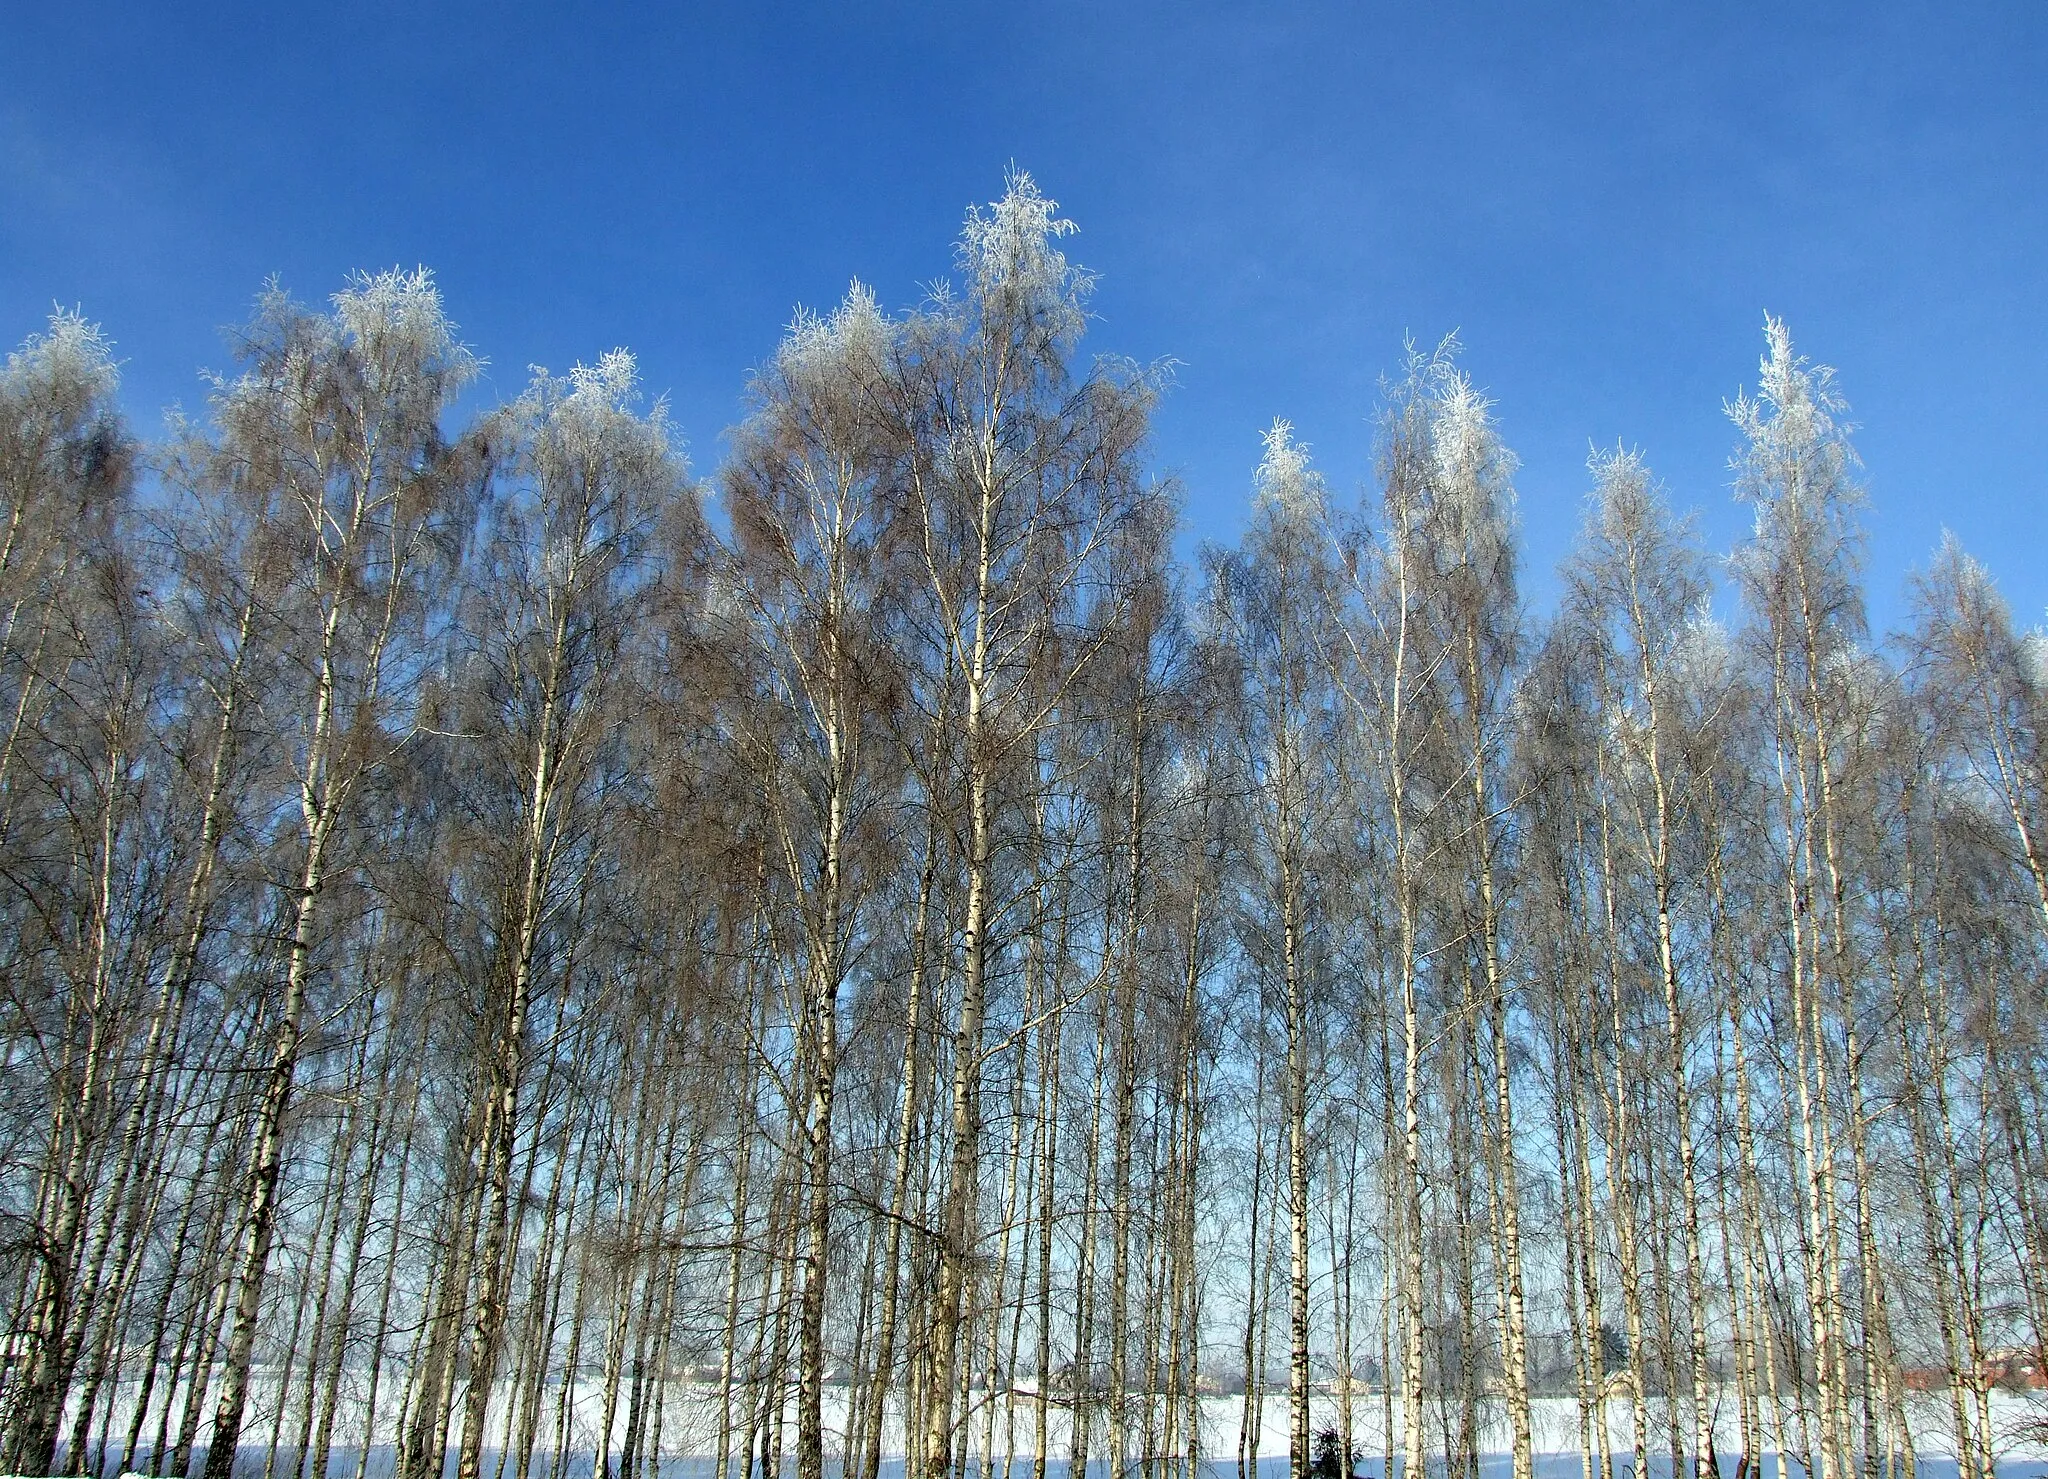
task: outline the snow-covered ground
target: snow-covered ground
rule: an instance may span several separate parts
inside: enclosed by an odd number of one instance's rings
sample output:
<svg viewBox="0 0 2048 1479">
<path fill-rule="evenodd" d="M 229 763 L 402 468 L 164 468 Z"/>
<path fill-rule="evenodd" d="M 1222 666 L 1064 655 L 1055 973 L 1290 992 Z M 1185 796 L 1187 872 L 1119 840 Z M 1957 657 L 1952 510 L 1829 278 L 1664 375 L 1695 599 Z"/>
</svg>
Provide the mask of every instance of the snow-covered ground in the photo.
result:
<svg viewBox="0 0 2048 1479">
<path fill-rule="evenodd" d="M 661 1479 L 707 1479 L 714 1465 L 721 1411 L 717 1389 L 702 1384 L 671 1382 L 660 1416 Z M 975 1392 L 970 1413 L 970 1451 L 978 1467 L 993 1419 L 996 1462 L 1029 1465 L 1033 1451 L 1035 1394 Z M 2048 1418 L 2048 1394 L 1994 1393 L 1991 1399 L 2001 1477 L 2048 1479 L 2048 1447 L 2023 1439 L 2023 1430 Z M 1539 1479 L 1576 1479 L 1581 1472 L 1578 1407 L 1570 1398 L 1538 1398 L 1531 1413 Z M 1918 1463 L 1916 1479 L 1952 1479 L 1956 1472 L 1947 1395 L 1927 1392 L 1912 1397 L 1909 1412 Z M 1205 1397 L 1200 1404 L 1200 1450 L 1211 1473 L 1234 1475 L 1244 1408 L 1241 1397 Z M 579 1382 L 568 1413 L 571 1479 L 590 1474 L 602 1418 L 602 1387 Z M 253 1475 L 262 1475 L 276 1418 L 275 1381 L 258 1371 L 243 1435 L 243 1463 Z M 1379 1393 L 1361 1392 L 1353 1397 L 1353 1432 L 1362 1476 L 1384 1475 L 1385 1406 Z M 1257 1439 L 1260 1479 L 1274 1479 L 1286 1471 L 1289 1435 L 1287 1395 L 1282 1390 L 1265 1398 Z M 336 1451 L 330 1479 L 354 1479 L 364 1417 L 360 1400 L 344 1402 L 335 1422 Z M 1509 1440 L 1504 1408 L 1490 1401 L 1480 1409 L 1483 1474 L 1507 1473 Z M 382 1479 L 391 1472 L 396 1396 L 381 1401 L 367 1479 Z M 825 1393 L 828 1469 L 836 1471 L 843 1453 L 849 1391 L 835 1386 Z M 1633 1444 L 1630 1404 L 1617 1398 L 1607 1406 L 1608 1443 L 1625 1474 Z M 560 1392 L 552 1389 L 544 1399 L 534 1459 L 542 1474 L 557 1445 Z M 1719 1405 L 1715 1440 L 1730 1475 L 1739 1440 L 1737 1403 L 1731 1390 Z M 1064 1479 L 1071 1446 L 1069 1415 L 1056 1406 L 1049 1415 L 1048 1456 L 1054 1473 Z M 281 1431 L 281 1452 L 272 1479 L 288 1479 L 300 1418 L 296 1388 Z M 1660 1403 L 1652 1403 L 1649 1442 L 1652 1479 L 1670 1470 Z M 510 1479 L 496 1471 L 509 1386 L 494 1400 L 491 1444 L 484 1467 L 485 1479 Z M 884 1431 L 884 1479 L 900 1475 L 903 1433 L 894 1413 Z M 1335 1427 L 1335 1398 L 1318 1394 L 1311 1415 L 1312 1428 Z M 784 1412 L 783 1459 L 793 1466 L 796 1415 L 793 1402 Z M 616 1459 L 629 1419 L 621 1392 L 609 1450 Z M 1441 1414 L 1432 1406 L 1426 1440 L 1432 1449 L 1442 1447 Z M 743 1442 L 747 1416 L 735 1411 L 734 1447 Z M 1782 1477 L 1767 1467 L 1761 1479 L 1801 1479 L 1796 1464 Z M 1104 1442 L 1103 1420 L 1097 1416 L 1092 1445 L 1099 1450 Z M 128 1393 L 123 1391 L 111 1406 L 125 1420 Z M 1091 1462 L 1089 1479 L 1107 1479 L 1106 1466 Z M 1401 1441 L 1397 1410 L 1394 1442 Z"/>
</svg>

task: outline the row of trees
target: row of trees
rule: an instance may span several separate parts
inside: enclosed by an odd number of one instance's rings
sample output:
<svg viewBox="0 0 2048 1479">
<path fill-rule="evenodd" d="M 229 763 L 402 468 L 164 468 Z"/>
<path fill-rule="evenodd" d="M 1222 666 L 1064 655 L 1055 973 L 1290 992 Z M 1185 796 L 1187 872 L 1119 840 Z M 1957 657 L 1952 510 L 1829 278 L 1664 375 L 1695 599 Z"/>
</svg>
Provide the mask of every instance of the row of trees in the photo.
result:
<svg viewBox="0 0 2048 1479">
<path fill-rule="evenodd" d="M 10 358 L 0 384 L 0 985 L 4 1462 L 11 1471 L 277 1472 L 656 1476 L 664 1456 L 872 1479 L 899 1452 L 911 1476 L 1256 1461 L 1265 1406 L 1284 1400 L 1294 1471 L 1323 1447 L 1468 1475 L 1491 1447 L 1531 1479 L 1540 1395 L 1574 1398 L 1586 1479 L 1792 1454 L 1820 1479 L 1904 1471 L 1929 1441 L 1987 1479 L 2001 1439 L 1990 1388 L 2048 1353 L 2042 994 L 2048 947 L 2043 648 L 1952 544 L 1916 580 L 1913 629 L 1876 646 L 1862 618 L 1856 468 L 1833 383 L 1771 322 L 1758 392 L 1730 406 L 1756 534 L 1723 566 L 1632 452 L 1602 454 L 1559 611 L 1540 618 L 1517 595 L 1513 459 L 1448 343 L 1384 383 L 1374 484 L 1355 510 L 1334 499 L 1284 422 L 1268 431 L 1243 541 L 1176 566 L 1174 490 L 1147 471 L 1159 369 L 1078 356 L 1090 280 L 1059 251 L 1069 226 L 1023 176 L 966 222 L 956 288 L 892 317 L 859 287 L 829 316 L 802 314 L 756 376 L 727 461 L 700 486 L 622 351 L 465 420 L 455 406 L 474 369 L 425 273 L 359 278 L 320 312 L 267 293 L 205 420 L 145 451 L 121 422 L 109 345 L 68 314 Z M 1712 615 L 1725 567 L 1740 615 Z"/>
</svg>

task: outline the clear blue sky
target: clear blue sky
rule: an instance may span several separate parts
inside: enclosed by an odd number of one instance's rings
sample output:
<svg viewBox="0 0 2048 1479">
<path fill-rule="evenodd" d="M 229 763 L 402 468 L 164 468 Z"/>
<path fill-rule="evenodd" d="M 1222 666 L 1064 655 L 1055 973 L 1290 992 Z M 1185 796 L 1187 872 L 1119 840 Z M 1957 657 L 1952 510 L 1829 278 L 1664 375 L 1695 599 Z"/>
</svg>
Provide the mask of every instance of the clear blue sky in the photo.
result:
<svg viewBox="0 0 2048 1479">
<path fill-rule="evenodd" d="M 2048 607 L 2048 6 L 1576 5 L 1221 7 L 1022 3 L 1005 6 L 111 5 L 24 0 L 0 17 L 0 339 L 16 343 L 58 303 L 81 306 L 118 340 L 130 413 L 152 435 L 168 402 L 201 403 L 199 366 L 227 367 L 221 335 L 272 272 L 303 298 L 322 299 L 353 268 L 430 265 L 466 338 L 493 363 L 486 397 L 514 395 L 535 362 L 558 370 L 624 343 L 670 402 L 701 469 L 716 462 L 749 366 L 766 356 L 795 304 L 830 305 L 856 275 L 900 306 L 945 272 L 963 208 L 999 193 L 1006 163 L 1027 167 L 1082 227 L 1070 255 L 1101 273 L 1093 349 L 1183 362 L 1156 434 L 1159 463 L 1183 474 L 1194 537 L 1235 537 L 1262 425 L 1289 416 L 1347 497 L 1368 474 L 1373 389 L 1409 332 L 1426 341 L 1456 327 L 1518 453 L 1531 592 L 1544 604 L 1581 508 L 1588 441 L 1637 443 L 1721 547 L 1747 526 L 1729 499 L 1723 400 L 1754 379 L 1765 310 L 1787 316 L 1801 350 L 1838 367 L 1854 408 L 1872 497 L 1870 583 L 1879 621 L 1903 617 L 1903 578 L 1949 525 L 1991 566 L 2025 623 Z"/>
</svg>

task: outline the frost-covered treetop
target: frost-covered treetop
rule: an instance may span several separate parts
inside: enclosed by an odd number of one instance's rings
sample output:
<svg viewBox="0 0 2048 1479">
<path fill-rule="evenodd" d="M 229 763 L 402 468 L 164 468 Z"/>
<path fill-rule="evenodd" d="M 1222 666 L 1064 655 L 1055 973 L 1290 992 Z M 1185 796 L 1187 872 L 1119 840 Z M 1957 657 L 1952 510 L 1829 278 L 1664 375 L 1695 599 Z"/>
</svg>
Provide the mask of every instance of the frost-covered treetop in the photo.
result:
<svg viewBox="0 0 2048 1479">
<path fill-rule="evenodd" d="M 636 356 L 620 346 L 605 352 L 593 367 L 579 363 L 573 366 L 568 377 L 571 387 L 569 402 L 579 408 L 619 415 L 630 414 L 638 399 L 639 376 Z"/>
<path fill-rule="evenodd" d="M 2019 642 L 2023 673 L 2037 695 L 2048 698 L 2048 629 L 2036 626 L 2025 633 Z"/>
<path fill-rule="evenodd" d="M 601 439 L 628 435 L 651 440 L 652 447 L 666 452 L 670 441 L 666 400 L 657 400 L 644 416 L 639 414 L 640 378 L 636 356 L 625 348 L 614 348 L 600 355 L 595 365 L 575 363 L 565 376 L 553 377 L 544 367 L 530 366 L 531 382 L 515 406 L 518 413 L 536 427 L 546 425 L 551 435 L 571 437 L 595 444 Z"/>
<path fill-rule="evenodd" d="M 59 310 L 50 317 L 47 333 L 32 335 L 10 355 L 0 373 L 0 398 L 19 406 L 37 406 L 53 425 L 70 425 L 87 418 L 99 402 L 111 398 L 119 386 L 119 373 L 110 343 L 98 325 L 88 322 L 76 311 Z"/>
<path fill-rule="evenodd" d="M 482 364 L 455 336 L 456 327 L 447 317 L 437 285 L 428 269 L 421 267 L 408 272 L 396 268 L 376 274 L 356 274 L 346 288 L 332 296 L 335 328 L 370 364 L 409 368 L 444 379 L 451 386 L 466 382 Z"/>
<path fill-rule="evenodd" d="M 1311 523 L 1322 515 L 1325 490 L 1322 477 L 1311 468 L 1307 444 L 1295 439 L 1291 422 L 1278 418 L 1261 435 L 1263 454 L 1254 477 L 1254 495 L 1258 505 L 1290 523 Z"/>
<path fill-rule="evenodd" d="M 858 384 L 885 367 L 895 336 L 894 328 L 880 308 L 874 290 L 855 279 L 850 285 L 845 299 L 827 316 L 806 308 L 798 308 L 775 355 L 773 372 L 801 395 L 827 394 L 842 386 L 850 373 Z"/>
<path fill-rule="evenodd" d="M 1491 411 L 1492 402 L 1475 389 L 1465 372 L 1446 366 L 1434 391 L 1434 429 L 1432 448 L 1438 479 L 1445 488 L 1500 492 L 1517 464 L 1515 456 L 1502 445 Z"/>
<path fill-rule="evenodd" d="M 1595 450 L 1587 463 L 1596 486 L 1592 496 L 1591 525 L 1608 545 L 1623 546 L 1651 524 L 1661 503 L 1648 465 L 1639 449 L 1618 447 Z"/>
<path fill-rule="evenodd" d="M 1062 343 L 1078 339 L 1085 325 L 1085 301 L 1093 286 L 1093 275 L 1072 266 L 1054 243 L 1078 229 L 1073 221 L 1057 216 L 1057 203 L 1042 193 L 1029 173 L 1019 170 L 1007 176 L 1005 194 L 998 202 L 969 208 L 957 250 L 959 264 L 985 310 L 997 307 L 1037 318 L 1053 339 Z"/>
<path fill-rule="evenodd" d="M 343 405 L 372 406 L 395 427 L 431 422 L 484 363 L 459 341 L 429 269 L 392 269 L 374 274 L 356 273 L 330 300 L 331 312 L 324 315 L 306 310 L 274 279 L 259 298 L 257 316 L 247 331 L 242 354 L 250 366 L 234 384 L 220 383 L 220 403 L 227 418 L 251 411 L 267 416 L 278 413 L 277 390 L 296 386 L 283 402 L 316 419 L 341 413 Z"/>
<path fill-rule="evenodd" d="M 1835 370 L 1796 354 L 1784 320 L 1765 315 L 1767 348 L 1759 363 L 1759 387 L 1754 397 L 1743 391 L 1725 409 L 1748 443 L 1731 464 L 1738 476 L 1738 494 L 1757 502 L 1760 536 L 1768 519 L 1782 513 L 1801 518 L 1848 510 L 1860 503 L 1862 493 L 1852 478 L 1857 460 L 1848 437 L 1853 428 L 1839 419 L 1849 404 L 1835 385 Z"/>
<path fill-rule="evenodd" d="M 122 500 L 135 447 L 122 424 L 114 398 L 120 380 L 110 343 L 98 327 L 75 312 L 59 310 L 49 318 L 47 332 L 29 337 L 0 367 L 0 527 L 0 575 L 14 568 L 24 559 L 25 510 L 65 490 L 73 490 L 79 512 L 87 502 L 103 510 Z M 74 535 L 68 532 L 32 543 L 45 550 L 61 549 Z"/>
<path fill-rule="evenodd" d="M 1858 518 L 1864 495 L 1854 476 L 1857 461 L 1843 416 L 1848 404 L 1835 385 L 1835 371 L 1796 354 L 1783 319 L 1765 316 L 1766 347 L 1756 394 L 1742 393 L 1723 408 L 1745 438 L 1730 466 L 1736 474 L 1736 494 L 1755 506 L 1754 536 L 1734 561 L 1758 612 L 1798 619 L 1802 641 L 1822 648 L 1861 637 L 1865 619 L 1857 574 L 1863 537 Z"/>
</svg>

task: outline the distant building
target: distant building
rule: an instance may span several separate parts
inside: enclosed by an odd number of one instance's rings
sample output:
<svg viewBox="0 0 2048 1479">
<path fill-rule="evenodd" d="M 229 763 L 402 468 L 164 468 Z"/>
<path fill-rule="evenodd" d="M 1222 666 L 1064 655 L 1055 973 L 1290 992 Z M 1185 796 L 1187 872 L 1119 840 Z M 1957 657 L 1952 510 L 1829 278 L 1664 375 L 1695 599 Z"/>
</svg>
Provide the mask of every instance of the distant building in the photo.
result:
<svg viewBox="0 0 2048 1479">
<path fill-rule="evenodd" d="M 2012 1390 L 2048 1390 L 2048 1372 L 2044 1372 L 2038 1352 L 2023 1348 L 2002 1348 L 1987 1353 L 1979 1366 L 1978 1379 L 1984 1386 Z M 1945 1389 L 1950 1384 L 1951 1372 L 1943 1367 L 1914 1367 L 1903 1371 L 1903 1384 L 1908 1391 L 1925 1392 Z"/>
</svg>

